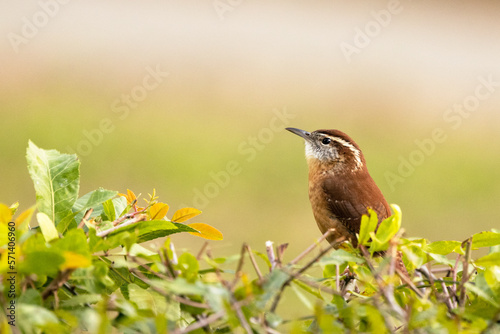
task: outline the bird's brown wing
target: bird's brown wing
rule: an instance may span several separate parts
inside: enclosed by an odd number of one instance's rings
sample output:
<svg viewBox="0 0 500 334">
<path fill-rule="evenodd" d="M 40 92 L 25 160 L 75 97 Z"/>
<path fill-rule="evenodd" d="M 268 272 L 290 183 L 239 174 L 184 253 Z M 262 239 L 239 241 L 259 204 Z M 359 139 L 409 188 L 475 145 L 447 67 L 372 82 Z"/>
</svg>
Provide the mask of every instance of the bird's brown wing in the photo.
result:
<svg viewBox="0 0 500 334">
<path fill-rule="evenodd" d="M 346 228 L 354 234 L 359 233 L 361 220 L 363 215 L 368 213 L 368 207 L 376 212 L 380 223 L 384 219 L 390 216 L 390 208 L 382 194 L 369 174 L 366 179 L 359 182 L 344 179 L 342 182 L 336 182 L 335 178 L 327 178 L 323 183 L 322 187 L 327 199 L 330 211 L 333 217 L 337 218 Z"/>
</svg>

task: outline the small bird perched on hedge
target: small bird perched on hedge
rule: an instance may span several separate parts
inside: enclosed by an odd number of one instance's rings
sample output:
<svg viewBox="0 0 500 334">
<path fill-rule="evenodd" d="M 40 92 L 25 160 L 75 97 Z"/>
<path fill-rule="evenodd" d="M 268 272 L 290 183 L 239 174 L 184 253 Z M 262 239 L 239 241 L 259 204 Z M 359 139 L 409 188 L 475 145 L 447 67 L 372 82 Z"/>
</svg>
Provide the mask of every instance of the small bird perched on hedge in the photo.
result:
<svg viewBox="0 0 500 334">
<path fill-rule="evenodd" d="M 321 232 L 326 233 L 330 228 L 335 230 L 326 238 L 335 248 L 339 247 L 341 242 L 347 239 L 356 247 L 358 242 L 356 234 L 359 234 L 362 216 L 368 213 L 369 208 L 375 211 L 379 220 L 378 225 L 385 219 L 391 215 L 390 207 L 382 193 L 368 172 L 365 159 L 359 146 L 346 134 L 338 130 L 317 130 L 313 132 L 309 132 L 295 128 L 287 128 L 287 130 L 305 139 L 305 146 L 306 157 L 309 169 L 309 197 L 316 222 Z M 397 265 L 406 273 L 399 253 Z"/>
</svg>

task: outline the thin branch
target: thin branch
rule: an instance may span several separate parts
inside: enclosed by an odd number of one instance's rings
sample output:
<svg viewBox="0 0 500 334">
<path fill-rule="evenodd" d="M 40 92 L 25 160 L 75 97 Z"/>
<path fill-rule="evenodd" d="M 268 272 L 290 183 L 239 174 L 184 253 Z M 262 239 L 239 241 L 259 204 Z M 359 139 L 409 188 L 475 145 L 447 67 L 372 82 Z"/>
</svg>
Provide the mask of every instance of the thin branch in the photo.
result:
<svg viewBox="0 0 500 334">
<path fill-rule="evenodd" d="M 459 254 L 457 254 L 457 258 L 454 266 L 452 272 L 452 280 L 455 281 L 457 280 L 457 270 L 459 262 L 461 255 Z M 457 296 L 457 286 L 455 282 L 451 287 L 451 290 L 454 296 L 455 296 L 454 305 L 456 308 L 458 299 L 456 298 Z"/>
<path fill-rule="evenodd" d="M 273 312 L 275 311 L 279 302 L 281 298 L 281 296 L 286 286 L 287 286 L 295 279 L 315 263 L 322 257 L 328 253 L 333 247 L 333 244 L 330 244 L 327 248 L 323 250 L 303 267 L 301 268 L 297 271 L 295 273 L 289 274 L 290 276 L 288 280 L 281 286 L 280 290 L 276 296 L 271 307 L 270 311 Z M 338 241 L 336 240 L 335 244 Z"/>
<path fill-rule="evenodd" d="M 263 276 L 257 264 L 257 263 L 250 246 L 248 245 L 246 245 L 247 253 L 248 253 L 252 264 L 259 278 L 259 281 L 262 281 L 263 277 Z"/>
<path fill-rule="evenodd" d="M 273 246 L 273 242 L 269 240 L 265 243 L 267 255 L 269 260 L 271 264 L 270 271 L 272 271 L 276 266 L 276 259 Z"/>
<path fill-rule="evenodd" d="M 60 271 L 57 276 L 46 288 L 42 293 L 42 296 L 43 300 L 47 299 L 53 292 L 57 292 L 57 290 L 63 286 L 63 284 L 67 282 L 74 270 L 75 269 L 66 269 L 68 270 Z"/>
<path fill-rule="evenodd" d="M 288 263 L 290 264 L 288 265 L 293 265 L 297 263 L 313 250 L 324 240 L 329 236 L 336 230 L 334 229 L 329 229 L 313 244 L 311 245 L 294 259 Z M 342 243 L 343 240 L 338 241 Z"/>
<path fill-rule="evenodd" d="M 336 291 L 339 292 L 340 292 L 340 282 L 339 278 L 340 274 L 340 267 L 337 263 L 335 266 L 336 272 Z"/>
<path fill-rule="evenodd" d="M 123 227 L 135 224 L 135 223 L 146 220 L 146 216 L 144 215 L 139 215 L 138 217 L 134 217 L 134 218 L 126 222 L 119 225 L 117 225 L 104 231 L 100 232 L 96 234 L 99 237 L 103 237 Z"/>
<path fill-rule="evenodd" d="M 405 318 L 405 314 L 403 309 L 397 303 L 395 299 L 393 294 L 388 291 L 392 288 L 387 289 L 388 286 L 384 286 L 383 280 L 379 273 L 376 271 L 371 261 L 370 256 L 365 246 L 361 245 L 359 247 L 368 265 L 370 270 L 374 276 L 380 291 L 389 305 L 395 312 L 397 314 L 403 319 Z"/>
<path fill-rule="evenodd" d="M 280 269 L 282 266 L 283 255 L 288 246 L 288 243 L 284 243 L 286 244 L 282 244 L 277 247 L 277 264 Z"/>
<path fill-rule="evenodd" d="M 149 272 L 154 275 L 163 280 L 171 280 L 171 278 L 162 274 L 158 272 L 157 272 L 147 265 L 148 264 L 142 263 L 140 262 L 137 257 L 133 256 L 129 256 L 130 259 L 141 267 L 142 267 Z"/>
<path fill-rule="evenodd" d="M 229 290 L 233 292 L 236 285 L 240 278 L 242 267 L 243 269 L 245 250 L 246 252 L 246 244 L 243 244 L 241 248 L 240 255 L 240 257 L 233 282 L 230 285 Z"/>
<path fill-rule="evenodd" d="M 146 212 L 147 208 L 147 207 L 140 211 L 135 211 L 131 213 L 128 213 L 118 218 L 112 222 L 113 226 L 116 226 L 120 224 L 127 219 L 130 219 L 135 217 L 137 215 Z M 134 200 L 132 207 L 133 205 L 134 210 L 136 210 L 136 204 L 137 200 L 138 199 Z"/>
<path fill-rule="evenodd" d="M 416 293 L 419 298 L 424 298 L 424 295 L 411 280 L 409 277 L 398 268 L 396 268 L 396 272 L 402 281 L 404 283 L 413 291 Z M 425 293 L 425 288 L 423 288 L 424 290 Z"/>
<path fill-rule="evenodd" d="M 84 225 L 85 227 L 85 222 L 88 220 L 92 213 L 94 209 L 93 208 L 89 208 L 85 213 L 80 222 L 77 228 L 79 229 L 83 228 Z"/>
<path fill-rule="evenodd" d="M 200 260 L 207 247 L 209 244 L 206 240 L 202 246 L 196 257 L 197 260 Z"/>
<path fill-rule="evenodd" d="M 388 316 L 382 316 L 383 319 L 387 329 L 392 333 L 395 333 L 395 327 L 390 320 L 390 317 Z M 373 302 L 375 306 L 375 307 L 381 311 L 382 309 L 382 308 L 377 299 L 378 298 L 373 298 Z"/>
<path fill-rule="evenodd" d="M 188 333 L 197 329 L 202 328 L 208 326 L 221 318 L 225 315 L 225 310 L 221 310 L 203 319 L 201 319 L 184 328 L 185 329 L 178 329 L 171 332 L 173 334 L 183 334 Z"/>
<path fill-rule="evenodd" d="M 183 304 L 191 306 L 196 308 L 207 309 L 209 308 L 209 305 L 204 303 L 200 303 L 181 296 L 174 295 L 154 285 L 154 283 L 148 278 L 139 270 L 135 268 L 130 268 L 131 273 L 132 272 L 143 281 L 149 285 L 151 289 L 166 297 L 170 297 L 179 302 Z"/>
<path fill-rule="evenodd" d="M 466 289 L 465 284 L 470 279 L 468 271 L 469 267 L 469 263 L 471 260 L 471 250 L 472 238 L 468 238 L 464 243 L 466 243 L 466 250 L 463 263 L 462 279 L 459 287 L 460 293 L 459 303 L 459 307 L 463 308 L 465 304 L 466 294 Z"/>
<path fill-rule="evenodd" d="M 436 296 L 437 299 L 445 303 L 448 308 L 449 312 L 450 311 L 454 308 L 453 307 L 450 296 L 443 280 L 440 280 L 444 291 L 443 292 L 444 296 L 438 292 L 435 286 L 435 282 L 437 281 L 436 277 L 431 273 L 430 272 L 426 266 L 422 266 L 421 268 L 417 269 L 420 272 L 429 280 L 430 286 Z"/>
</svg>

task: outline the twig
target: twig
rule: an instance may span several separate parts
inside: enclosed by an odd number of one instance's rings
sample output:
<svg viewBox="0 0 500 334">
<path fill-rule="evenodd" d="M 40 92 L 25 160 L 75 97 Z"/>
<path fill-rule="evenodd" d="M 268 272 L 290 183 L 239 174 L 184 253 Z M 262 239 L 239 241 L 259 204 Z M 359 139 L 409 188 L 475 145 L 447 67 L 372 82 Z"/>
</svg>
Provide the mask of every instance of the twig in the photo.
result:
<svg viewBox="0 0 500 334">
<path fill-rule="evenodd" d="M 397 303 L 394 297 L 395 296 L 388 291 L 393 289 L 391 288 L 387 289 L 388 286 L 384 286 L 382 277 L 380 275 L 375 269 L 371 261 L 370 256 L 365 246 L 359 244 L 359 249 L 360 249 L 368 265 L 370 270 L 373 274 L 378 286 L 380 291 L 389 305 L 395 312 L 399 316 L 403 319 L 405 318 L 405 314 L 403 309 Z M 392 287 L 392 283 L 390 286 Z"/>
<path fill-rule="evenodd" d="M 63 284 L 67 282 L 74 270 L 75 269 L 66 269 L 68 270 L 60 271 L 57 276 L 46 288 L 42 293 L 42 296 L 43 300 L 47 299 L 53 292 L 57 292 L 57 291 Z"/>
<path fill-rule="evenodd" d="M 336 266 L 335 264 L 336 274 L 336 291 L 340 291 L 340 282 L 339 278 L 340 274 L 340 269 L 338 263 Z"/>
<path fill-rule="evenodd" d="M 142 215 L 139 215 L 139 216 L 132 219 L 126 222 L 108 229 L 104 231 L 100 232 L 96 234 L 99 237 L 103 237 L 123 227 L 131 225 L 136 223 L 142 221 L 146 220 L 146 216 Z"/>
<path fill-rule="evenodd" d="M 233 282 L 230 285 L 229 290 L 233 292 L 240 277 L 244 262 L 244 256 L 246 249 L 246 244 L 243 244 L 242 248 L 241 246 L 240 257 Z"/>
<path fill-rule="evenodd" d="M 183 304 L 191 306 L 197 308 L 208 309 L 209 305 L 190 300 L 181 296 L 174 295 L 154 285 L 154 283 L 148 278 L 139 270 L 135 268 L 131 268 L 130 271 L 134 273 L 136 275 L 143 281 L 148 284 L 151 288 L 153 290 L 166 297 L 171 297 L 175 300 Z"/>
<path fill-rule="evenodd" d="M 246 319 L 241 309 L 241 307 L 239 303 L 237 303 L 233 295 L 231 297 L 231 305 L 232 307 L 235 311 L 238 318 L 239 319 L 242 326 L 248 334 L 252 334 L 253 333 L 252 329 Z"/>
<path fill-rule="evenodd" d="M 313 250 L 324 240 L 329 236 L 336 230 L 334 229 L 329 229 L 313 244 L 311 245 L 294 259 L 288 263 L 291 265 L 293 265 L 297 263 L 308 254 Z M 343 240 L 338 241 L 342 243 Z"/>
<path fill-rule="evenodd" d="M 205 251 L 205 250 L 209 244 L 208 242 L 205 242 L 202 246 L 196 257 L 197 260 L 200 260 L 202 256 Z"/>
<path fill-rule="evenodd" d="M 471 250 L 472 238 L 468 238 L 464 243 L 466 243 L 466 250 L 464 258 L 462 275 L 462 279 L 459 288 L 460 292 L 459 305 L 460 308 L 463 308 L 465 303 L 466 295 L 466 289 L 465 284 L 469 280 L 469 276 L 468 271 L 469 263 L 471 260 Z"/>
<path fill-rule="evenodd" d="M 278 304 L 282 294 L 286 286 L 287 286 L 295 279 L 301 274 L 315 263 L 322 257 L 328 253 L 333 247 L 333 245 L 329 243 L 329 246 L 325 249 L 321 251 L 318 255 L 308 262 L 305 266 L 301 268 L 297 271 L 295 273 L 289 274 L 290 276 L 286 282 L 281 286 L 280 290 L 276 296 L 271 307 L 270 311 L 273 312 L 276 310 Z"/>
<path fill-rule="evenodd" d="M 249 245 L 246 244 L 247 253 L 248 253 L 253 266 L 259 278 L 259 281 L 262 281 L 263 277 L 263 276 L 258 266 L 255 258 L 251 249 Z"/>
<path fill-rule="evenodd" d="M 86 224 L 84 223 L 88 220 L 92 213 L 94 209 L 93 208 L 89 208 L 85 213 L 80 222 L 77 228 L 81 229 Z"/>
<path fill-rule="evenodd" d="M 119 225 L 120 224 L 127 219 L 129 219 L 133 218 L 138 214 L 144 213 L 147 209 L 147 208 L 142 209 L 144 210 L 139 211 L 135 211 L 131 213 L 126 214 L 121 217 L 118 218 L 112 222 L 113 226 Z M 137 198 L 133 203 L 134 210 L 136 210 L 136 206 Z"/>
<path fill-rule="evenodd" d="M 273 242 L 269 240 L 265 243 L 267 255 L 269 260 L 271 264 L 270 271 L 271 271 L 275 268 L 276 264 L 276 259 L 273 246 Z"/>
<path fill-rule="evenodd" d="M 277 264 L 280 269 L 282 266 L 283 259 L 283 255 L 288 246 L 288 243 L 284 243 L 286 244 L 282 244 L 277 247 Z"/>
<path fill-rule="evenodd" d="M 458 265 L 461 255 L 459 254 L 457 254 L 457 258 L 454 266 L 452 272 L 452 280 L 455 281 L 457 280 L 457 271 Z M 457 295 L 457 288 L 456 283 L 452 283 L 454 284 L 451 286 L 452 293 L 453 293 L 455 297 L 454 304 L 455 308 L 457 305 L 457 301 L 458 301 L 456 297 Z"/>
<path fill-rule="evenodd" d="M 394 324 L 390 321 L 390 317 L 388 316 L 383 316 L 382 314 L 382 317 L 384 321 L 386 327 L 391 333 L 395 333 Z M 378 298 L 373 298 L 373 302 L 376 308 L 380 310 L 381 312 L 382 308 L 377 299 Z"/>
<path fill-rule="evenodd" d="M 146 264 L 145 263 L 141 263 L 135 256 L 129 256 L 130 259 L 141 267 L 142 267 L 146 270 L 159 278 L 163 280 L 170 280 L 171 278 L 164 275 L 154 270 Z"/>
<path fill-rule="evenodd" d="M 407 284 L 410 289 L 416 293 L 419 298 L 424 298 L 424 294 L 418 289 L 408 276 L 404 273 L 398 268 L 396 268 L 396 272 L 402 281 L 403 283 Z M 425 293 L 425 288 L 423 288 L 423 289 Z"/>
<path fill-rule="evenodd" d="M 197 329 L 205 327 L 218 320 L 224 316 L 225 314 L 225 310 L 221 310 L 203 319 L 201 319 L 183 329 L 178 329 L 171 332 L 173 334 L 183 334 L 188 333 Z"/>
<path fill-rule="evenodd" d="M 453 308 L 453 306 L 451 301 L 450 296 L 443 280 L 439 280 L 441 281 L 441 285 L 443 288 L 444 299 L 443 295 L 439 294 L 435 286 L 436 278 L 433 274 L 429 272 L 428 268 L 425 266 L 420 267 L 422 268 L 416 269 L 429 279 L 430 286 L 437 298 L 439 300 L 445 303 L 448 308 L 450 312 Z"/>
<path fill-rule="evenodd" d="M 343 296 L 340 292 L 326 286 L 318 283 L 303 276 L 299 276 L 294 279 L 297 280 L 315 289 L 317 289 L 323 291 L 332 295 L 334 295 Z"/>
</svg>

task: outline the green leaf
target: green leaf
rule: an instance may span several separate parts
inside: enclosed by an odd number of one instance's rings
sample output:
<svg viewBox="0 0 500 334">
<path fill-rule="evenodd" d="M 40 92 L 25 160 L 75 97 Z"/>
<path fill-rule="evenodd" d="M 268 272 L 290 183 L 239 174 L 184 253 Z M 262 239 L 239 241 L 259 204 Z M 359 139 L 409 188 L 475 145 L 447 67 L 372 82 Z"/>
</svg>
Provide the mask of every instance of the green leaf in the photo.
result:
<svg viewBox="0 0 500 334">
<path fill-rule="evenodd" d="M 370 233 L 375 231 L 377 227 L 378 223 L 378 218 L 376 212 L 371 209 L 368 209 L 368 215 L 363 215 L 361 221 L 360 231 L 358 241 L 358 243 L 362 245 L 366 245 L 368 242 L 370 238 Z"/>
<path fill-rule="evenodd" d="M 180 223 L 176 223 L 163 220 L 153 220 L 151 221 L 145 221 L 123 227 L 109 234 L 108 238 L 112 237 L 124 232 L 132 232 L 137 233 L 137 243 L 141 243 L 147 241 L 153 240 L 158 238 L 167 236 L 175 233 L 184 232 L 196 232 L 198 231 L 186 225 Z"/>
<path fill-rule="evenodd" d="M 491 253 L 487 255 L 476 260 L 475 263 L 478 266 L 484 267 L 495 266 L 500 266 L 500 253 Z"/>
<path fill-rule="evenodd" d="M 116 218 L 116 213 L 114 204 L 112 199 L 108 199 L 108 200 L 102 203 L 104 213 L 109 221 L 114 221 Z"/>
<path fill-rule="evenodd" d="M 77 224 L 75 219 L 76 215 L 80 212 L 72 212 L 70 211 L 58 224 L 56 227 L 59 233 L 63 234 L 69 229 L 73 229 L 77 227 Z"/>
<path fill-rule="evenodd" d="M 341 265 L 347 262 L 353 262 L 359 264 L 363 263 L 366 261 L 364 259 L 359 257 L 354 254 L 353 254 L 341 249 L 338 249 L 331 252 L 326 256 L 322 257 L 318 264 L 323 265 L 332 264 L 337 265 Z"/>
<path fill-rule="evenodd" d="M 64 264 L 65 260 L 64 256 L 58 251 L 54 249 L 47 249 L 34 252 L 25 253 L 24 256 L 25 256 L 24 260 L 19 264 L 21 272 L 28 274 L 32 274 L 54 276 L 58 272 L 60 267 Z"/>
<path fill-rule="evenodd" d="M 206 295 L 208 291 L 206 286 L 204 286 L 199 280 L 195 283 L 189 283 L 183 278 L 179 277 L 172 281 L 160 280 L 155 279 L 150 281 L 151 285 L 157 287 L 163 288 L 172 293 L 179 295 L 202 295 L 200 296 Z"/>
<path fill-rule="evenodd" d="M 460 252 L 461 242 L 457 241 L 437 241 L 427 245 L 424 249 L 425 252 L 442 255 L 447 255 L 453 252 Z"/>
<path fill-rule="evenodd" d="M 479 281 L 481 280 L 476 279 L 476 284 L 473 284 L 469 282 L 465 283 L 465 286 L 467 290 L 472 292 L 485 301 L 489 303 L 496 308 L 500 308 L 500 303 L 494 299 L 495 294 L 493 294 L 491 290 L 486 284 L 487 283 L 481 284 Z"/>
<path fill-rule="evenodd" d="M 29 289 L 21 295 L 18 300 L 18 303 L 23 304 L 28 304 L 42 306 L 42 297 L 39 291 L 34 289 Z"/>
<path fill-rule="evenodd" d="M 59 320 L 55 314 L 47 309 L 43 307 L 35 305 L 27 304 L 23 304 L 19 303 L 16 309 L 18 319 L 27 319 L 24 321 L 17 321 L 16 324 L 18 324 L 21 333 L 39 333 L 41 328 L 48 326 L 59 324 Z"/>
<path fill-rule="evenodd" d="M 472 240 L 472 247 L 475 248 L 486 247 L 490 247 L 500 245 L 500 233 L 493 232 L 487 231 L 488 232 L 483 232 L 476 234 L 473 235 Z"/>
<path fill-rule="evenodd" d="M 154 291 L 150 289 L 145 289 L 141 288 L 135 284 L 130 284 L 128 287 L 130 300 L 134 302 L 140 310 L 147 312 L 151 312 L 155 315 L 162 314 L 168 314 L 177 320 L 180 315 L 180 303 L 170 299 L 168 303 L 165 297 Z"/>
<path fill-rule="evenodd" d="M 51 241 L 59 238 L 58 232 L 55 226 L 54 227 L 54 223 L 47 214 L 43 213 L 44 212 L 39 212 L 36 216 L 42 233 L 47 243 Z"/>
<path fill-rule="evenodd" d="M 440 264 L 449 265 L 447 266 L 453 267 L 456 261 L 448 259 L 445 255 L 430 253 L 429 256 L 438 263 Z"/>
<path fill-rule="evenodd" d="M 72 208 L 74 212 L 79 212 L 75 219 L 79 222 L 83 217 L 83 216 L 88 209 L 92 208 L 93 211 L 90 217 L 95 217 L 101 215 L 104 211 L 102 204 L 108 200 L 113 199 L 118 193 L 117 191 L 113 191 L 100 188 L 84 195 L 76 200 Z"/>
<path fill-rule="evenodd" d="M 76 155 L 62 154 L 55 150 L 44 150 L 39 148 L 34 144 L 30 140 L 27 151 L 28 171 L 34 183 L 38 210 L 46 215 L 57 225 L 59 221 L 67 215 L 75 202 L 78 195 L 79 185 L 79 168 L 80 164 Z"/>
<path fill-rule="evenodd" d="M 83 306 L 86 304 L 95 304 L 100 301 L 102 300 L 102 295 L 98 294 L 86 294 L 84 295 L 80 295 L 74 296 L 70 299 L 65 300 L 61 303 L 63 307 L 68 307 Z"/>
<path fill-rule="evenodd" d="M 178 260 L 178 267 L 181 271 L 181 276 L 185 278 L 187 281 L 192 283 L 195 282 L 198 276 L 199 266 L 198 260 L 191 254 L 186 252 L 181 255 Z"/>
<path fill-rule="evenodd" d="M 394 214 L 381 222 L 374 237 L 372 232 L 371 235 L 373 240 L 369 250 L 372 254 L 375 252 L 385 250 L 388 248 L 388 244 L 391 239 L 396 235 L 399 230 L 401 226 L 402 212 L 398 205 L 392 204 L 391 206 L 394 212 Z"/>
<path fill-rule="evenodd" d="M 60 239 L 52 245 L 53 247 L 61 252 L 68 251 L 81 255 L 90 259 L 89 245 L 87 241 L 87 238 L 83 230 L 79 229 L 74 229 L 69 231 L 68 231 L 64 237 Z"/>
<path fill-rule="evenodd" d="M 276 269 L 271 272 L 266 278 L 265 284 L 264 282 L 263 287 L 264 292 L 258 299 L 256 303 L 258 308 L 264 308 L 269 301 L 279 292 L 284 283 L 288 280 L 290 275 L 281 270 Z"/>
</svg>

